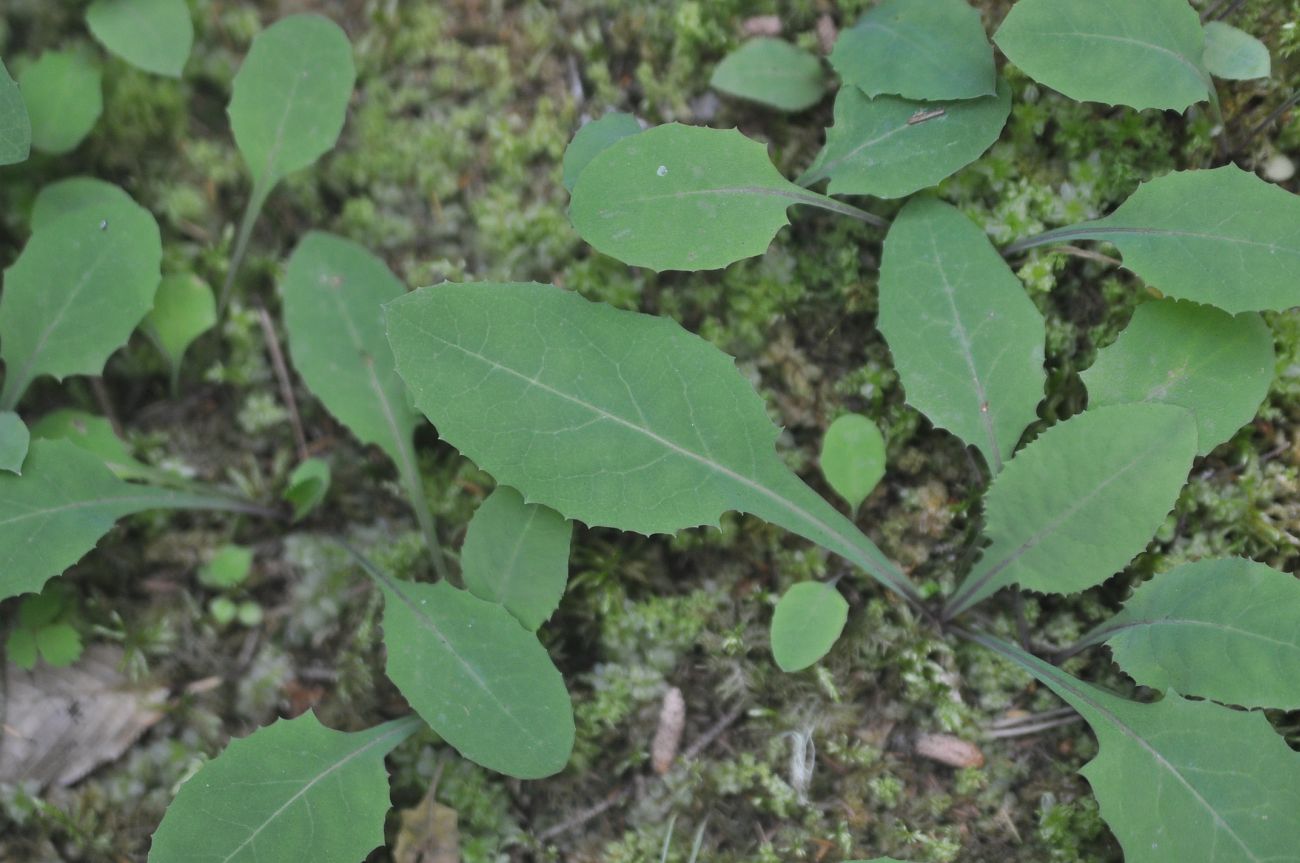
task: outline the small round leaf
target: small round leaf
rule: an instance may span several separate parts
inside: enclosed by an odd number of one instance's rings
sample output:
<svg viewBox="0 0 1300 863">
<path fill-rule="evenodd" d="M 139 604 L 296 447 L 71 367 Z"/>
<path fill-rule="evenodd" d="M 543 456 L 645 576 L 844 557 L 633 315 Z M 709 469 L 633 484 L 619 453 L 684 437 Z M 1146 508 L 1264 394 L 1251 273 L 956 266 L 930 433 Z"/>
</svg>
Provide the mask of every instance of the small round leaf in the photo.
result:
<svg viewBox="0 0 1300 863">
<path fill-rule="evenodd" d="M 878 427 L 867 417 L 855 414 L 840 416 L 831 424 L 824 437 L 820 460 L 822 472 L 833 489 L 856 510 L 884 476 L 886 458 L 885 441 Z"/>
<path fill-rule="evenodd" d="M 820 582 L 802 582 L 791 587 L 779 600 L 774 613 L 771 626 L 771 644 L 774 657 L 779 667 L 786 672 L 795 672 L 813 665 L 828 653 L 840 636 L 847 621 L 848 603 L 833 585 Z"/>
</svg>

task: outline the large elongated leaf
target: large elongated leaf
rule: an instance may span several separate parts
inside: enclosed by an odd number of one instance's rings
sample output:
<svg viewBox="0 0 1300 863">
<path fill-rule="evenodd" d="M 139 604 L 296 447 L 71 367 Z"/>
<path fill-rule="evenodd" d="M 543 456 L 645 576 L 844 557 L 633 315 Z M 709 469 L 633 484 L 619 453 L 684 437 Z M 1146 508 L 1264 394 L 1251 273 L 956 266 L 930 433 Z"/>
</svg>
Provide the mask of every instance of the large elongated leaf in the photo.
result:
<svg viewBox="0 0 1300 863">
<path fill-rule="evenodd" d="M 979 13 L 963 0 L 885 0 L 864 14 L 856 25 L 840 34 L 829 60 L 845 82 L 871 95 L 892 94 L 911 99 L 930 101 L 977 98 L 994 94 L 996 75 L 992 48 L 984 32 Z"/>
<path fill-rule="evenodd" d="M 1140 585 L 1121 612 L 1084 638 L 1082 645 L 1108 643 L 1118 664 L 1140 684 L 1160 690 L 1169 689 L 1243 706 L 1300 709 L 1300 630 L 1295 623 L 1300 610 L 1300 579 L 1247 559 L 1222 559 L 1183 565 Z"/>
<path fill-rule="evenodd" d="M 825 94 L 825 76 L 821 61 L 816 55 L 777 38 L 754 38 L 727 56 L 715 69 L 710 83 L 713 88 L 729 95 L 790 112 L 801 111 L 817 104 Z"/>
<path fill-rule="evenodd" d="M 179 77 L 189 56 L 193 41 L 193 24 L 186 0 L 95 0 L 86 11 L 87 24 L 91 32 L 107 49 L 138 68 L 164 76 Z"/>
<path fill-rule="evenodd" d="M 334 146 L 342 129 L 356 76 L 351 47 L 341 27 L 316 14 L 298 14 L 281 19 L 256 37 L 235 79 L 228 111 L 237 144 L 252 173 L 256 187 L 267 190 L 285 176 L 310 165 Z"/>
<path fill-rule="evenodd" d="M 148 312 L 161 277 L 161 241 L 158 227 L 152 215 L 129 200 L 117 202 L 104 201 L 102 206 L 77 209 L 34 232 L 17 261 L 4 273 L 4 290 L 0 300 L 0 355 L 5 361 L 5 379 L 0 405 L 12 409 L 35 377 L 48 374 L 60 379 L 72 374 L 99 374 L 111 353 L 127 341 L 132 331 Z"/>
<path fill-rule="evenodd" d="M 242 739 L 232 741 L 223 753 L 203 767 L 181 787 L 152 840 L 148 863 L 193 863 L 198 860 L 249 863 L 282 860 L 310 860 L 325 863 L 355 863 L 384 842 L 384 820 L 390 805 L 384 756 L 421 726 L 416 717 L 401 718 L 361 732 L 345 733 L 323 727 L 312 712 L 291 720 L 280 720 Z"/>
<path fill-rule="evenodd" d="M 818 582 L 804 582 L 794 585 L 781 597 L 775 609 L 771 623 L 770 638 L 774 658 L 782 671 L 793 672 L 805 669 L 816 663 L 830 651 L 841 634 L 847 620 L 848 604 L 833 584 Z"/>
<path fill-rule="evenodd" d="M 1204 57 L 1204 64 L 1208 71 L 1216 77 L 1233 80 L 1250 80 L 1269 77 L 1271 70 L 1271 59 L 1268 48 L 1261 41 L 1239 29 L 1220 21 L 1211 21 L 1205 25 L 1206 43 Z"/>
<path fill-rule="evenodd" d="M 1290 749 L 1261 714 L 1242 712 L 1206 702 L 1189 701 L 1172 692 L 1154 704 L 1133 703 L 1087 684 L 1007 643 L 978 634 L 974 640 L 1016 662 L 1078 711 L 1092 728 L 1099 742 L 1099 754 L 1081 770 L 1096 795 L 1102 815 L 1123 847 L 1125 863 L 1279 863 L 1294 859 L 1300 840 L 1300 755 Z"/>
<path fill-rule="evenodd" d="M 1009 85 L 999 79 L 996 95 L 969 100 L 928 103 L 888 96 L 868 97 L 855 87 L 842 87 L 835 100 L 835 124 L 827 130 L 827 143 L 814 164 L 797 182 L 807 186 L 829 177 L 828 193 L 870 195 L 885 198 L 905 197 L 921 189 L 933 186 L 978 158 L 998 139 L 1010 112 L 1011 101 Z"/>
<path fill-rule="evenodd" d="M 385 331 L 384 304 L 406 293 L 405 287 L 380 260 L 352 241 L 326 233 L 311 232 L 300 242 L 290 258 L 280 287 L 285 325 L 294 366 L 317 399 L 363 443 L 378 445 L 398 463 L 411 457 L 411 436 L 420 416 L 408 406 L 404 383 L 397 375 Z"/>
<path fill-rule="evenodd" d="M 1159 404 L 1129 404 L 1090 410 L 1050 429 L 1023 450 L 994 481 L 985 500 L 986 533 L 993 543 L 948 605 L 948 614 L 953 616 L 1006 584 L 1017 583 L 1027 589 L 1049 593 L 1070 594 L 1100 584 L 1127 564 L 1148 542 L 1174 505 L 1195 457 L 1197 442 L 1195 419 L 1183 408 Z"/>
<path fill-rule="evenodd" d="M 1184 0 L 1144 0 L 1135 3 L 1122 0 L 1019 0 L 995 35 L 995 42 L 1008 58 L 1031 77 L 1075 100 L 1145 108 L 1180 110 L 1210 97 L 1212 86 L 1202 62 L 1205 39 L 1197 12 Z"/>
<path fill-rule="evenodd" d="M 572 525 L 557 513 L 544 506 L 526 503 L 521 495 L 511 487 L 499 486 L 482 504 L 471 520 L 462 549 L 461 562 L 466 587 L 479 598 L 503 605 L 527 630 L 534 631 L 549 618 L 559 604 L 567 582 Z"/>
<path fill-rule="evenodd" d="M 1026 426 L 1034 420 L 1046 378 L 1043 370 L 1045 323 L 1019 282 L 979 228 L 956 209 L 936 200 L 924 198 L 910 202 L 897 218 L 886 240 L 881 270 L 879 328 L 887 340 L 910 405 L 981 452 L 995 473 L 1010 456 Z"/>
<path fill-rule="evenodd" d="M 594 156 L 582 171 L 573 190 L 569 216 L 580 235 L 596 249 L 629 264 L 660 270 L 700 270 L 720 268 L 743 258 L 762 254 L 778 231 L 788 223 L 786 209 L 795 204 L 806 204 L 844 212 L 854 209 L 798 187 L 781 176 L 769 160 L 765 147 L 733 130 L 719 130 L 668 124 L 620 139 Z"/>
<path fill-rule="evenodd" d="M 1300 305 L 1300 284 L 1295 275 L 1300 262 L 1300 198 L 1230 164 L 1219 169 L 1176 172 L 1145 184 L 1110 216 L 1081 225 L 1049 232 L 1019 247 L 1073 239 L 1092 239 L 1112 242 L 1123 254 L 1125 266 L 1166 295 L 1216 306 L 1229 312 L 1283 310 Z"/>
<path fill-rule="evenodd" d="M 12 78 L 0 60 L 0 166 L 25 161 L 28 157 L 31 145 L 31 124 L 19 85 Z"/>
<path fill-rule="evenodd" d="M 22 70 L 18 79 L 30 122 L 31 144 L 34 149 L 53 154 L 61 154 L 73 150 L 92 130 L 102 111 L 101 73 L 85 56 L 71 52 L 46 51 L 39 59 Z"/>
<path fill-rule="evenodd" d="M 238 502 L 205 495 L 129 483 L 115 477 L 98 456 L 66 440 L 32 440 L 21 477 L 0 471 L 0 599 L 39 590 L 49 578 L 60 574 L 92 549 L 118 518 L 145 510 L 162 508 L 243 509 Z"/>
<path fill-rule="evenodd" d="M 1196 415 L 1200 454 L 1206 454 L 1225 441 L 1254 417 L 1269 389 L 1274 373 L 1274 354 L 1271 330 L 1257 313 L 1243 313 L 1235 317 L 1215 308 L 1183 301 L 1161 300 L 1141 305 L 1117 341 L 1100 352 L 1094 365 L 1083 373 L 1091 407 L 1137 402 L 1157 402 L 1179 405 Z"/>
<path fill-rule="evenodd" d="M 750 383 L 738 373 L 731 358 L 670 320 L 617 310 L 543 284 L 467 284 L 422 289 L 388 304 L 389 336 L 400 372 L 419 408 L 433 421 L 442 437 L 505 484 L 575 520 L 645 533 L 670 532 L 699 525 L 716 525 L 723 511 L 742 510 L 783 526 L 856 563 L 898 592 L 914 595 L 904 576 L 843 516 L 789 472 L 773 451 L 777 432 Z"/>
<path fill-rule="evenodd" d="M 442 581 L 435 584 L 400 582 L 385 577 L 381 581 L 385 593 L 384 634 L 387 651 L 387 673 L 416 711 L 441 737 L 466 757 L 487 768 L 519 778 L 542 778 L 562 770 L 568 760 L 576 735 L 571 704 L 564 681 L 535 635 L 527 630 L 501 605 L 486 601 Z"/>
</svg>

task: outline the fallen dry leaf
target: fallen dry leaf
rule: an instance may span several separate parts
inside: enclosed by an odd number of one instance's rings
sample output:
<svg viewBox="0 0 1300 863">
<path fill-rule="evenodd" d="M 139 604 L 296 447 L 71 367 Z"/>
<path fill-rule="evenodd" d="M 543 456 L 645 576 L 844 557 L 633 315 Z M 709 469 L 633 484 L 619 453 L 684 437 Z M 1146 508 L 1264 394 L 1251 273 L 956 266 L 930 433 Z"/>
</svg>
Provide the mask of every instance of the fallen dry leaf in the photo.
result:
<svg viewBox="0 0 1300 863">
<path fill-rule="evenodd" d="M 436 801 L 436 781 L 417 806 L 400 811 L 400 823 L 393 854 L 394 863 L 460 863 L 458 824 L 458 815 L 455 810 Z"/>
<path fill-rule="evenodd" d="M 100 765 L 118 759 L 144 731 L 161 719 L 160 707 L 167 697 L 167 689 L 149 684 L 132 685 L 119 670 L 123 651 L 114 645 L 94 645 L 71 667 L 53 668 L 43 663 L 30 672 L 11 664 L 7 668 L 7 688 L 0 696 L 0 715 L 4 715 L 0 738 L 0 782 L 33 782 L 43 787 L 72 785 Z"/>
<path fill-rule="evenodd" d="M 981 749 L 971 743 L 949 735 L 939 734 L 923 734 L 916 737 L 915 752 L 925 758 L 956 768 L 982 767 L 986 761 Z"/>
</svg>

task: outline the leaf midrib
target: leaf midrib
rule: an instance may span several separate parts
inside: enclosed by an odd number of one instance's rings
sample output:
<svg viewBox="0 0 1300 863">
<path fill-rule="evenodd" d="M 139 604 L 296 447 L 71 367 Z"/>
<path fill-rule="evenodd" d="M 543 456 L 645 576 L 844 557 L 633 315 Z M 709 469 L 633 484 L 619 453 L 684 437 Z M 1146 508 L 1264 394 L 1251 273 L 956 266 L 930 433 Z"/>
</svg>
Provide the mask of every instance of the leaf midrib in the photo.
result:
<svg viewBox="0 0 1300 863">
<path fill-rule="evenodd" d="M 409 733 L 408 728 L 413 723 L 398 720 L 396 725 L 386 733 L 377 736 L 333 764 L 306 783 L 260 825 L 238 846 L 222 859 L 222 863 L 229 863 L 236 855 L 257 838 L 262 831 L 321 781 L 376 746 L 399 734 Z"/>
<path fill-rule="evenodd" d="M 989 447 L 988 455 L 991 459 L 994 474 L 1001 473 L 1003 462 L 992 415 L 992 406 L 989 402 L 986 387 L 976 366 L 970 335 L 957 307 L 954 289 L 948 276 L 943 257 L 939 250 L 933 220 L 926 220 L 925 224 L 930 240 L 933 261 L 940 277 L 945 298 L 948 302 L 962 355 L 975 388 L 977 401 L 976 410 L 984 427 Z"/>
<path fill-rule="evenodd" d="M 1213 818 L 1216 823 L 1248 856 L 1255 863 L 1261 863 L 1260 859 L 1224 819 L 1214 807 L 1182 773 L 1181 771 L 1139 733 L 1128 725 L 1116 714 L 1091 697 L 1086 692 L 1071 684 L 1065 676 L 1052 667 L 1049 676 L 1055 677 L 1057 685 L 1066 690 L 1101 714 L 1118 730 L 1133 741 L 1182 785 L 1185 789 Z"/>
<path fill-rule="evenodd" d="M 1081 238 L 1098 236 L 1104 238 L 1108 235 L 1128 235 L 1162 237 L 1177 237 L 1220 242 L 1232 245 L 1248 246 L 1267 250 L 1271 253 L 1281 253 L 1294 257 L 1300 258 L 1300 249 L 1276 244 L 1257 241 L 1235 236 L 1168 228 L 1107 225 L 1107 221 L 1119 215 L 1119 212 L 1105 219 L 1086 225 L 1064 229 L 1061 234 Z"/>
<path fill-rule="evenodd" d="M 1262 862 L 1217 811 L 1166 757 L 1157 750 L 1139 733 L 1128 725 L 1116 714 L 1071 682 L 1072 678 L 1040 659 L 1028 654 L 1022 657 L 1003 646 L 998 640 L 976 633 L 972 639 L 986 647 L 1011 659 L 1028 670 L 1035 669 L 1034 676 L 1044 680 L 1051 679 L 1056 685 L 1070 693 L 1096 711 L 1110 722 L 1112 726 L 1133 741 L 1181 784 L 1192 797 L 1212 816 L 1215 821 L 1242 849 L 1254 863 Z M 1136 705 L 1144 708 L 1150 705 Z"/>
<path fill-rule="evenodd" d="M 1148 48 L 1171 57 L 1193 73 L 1199 83 L 1205 84 L 1205 74 L 1203 70 L 1184 54 L 1159 44 L 1132 37 L 1107 34 L 1076 31 L 1038 31 L 1036 35 L 1042 37 L 1094 39 L 1135 45 L 1144 48 Z"/>
<path fill-rule="evenodd" d="M 1084 507 L 1089 504 L 1103 491 L 1146 459 L 1150 452 L 1161 449 L 1165 446 L 1166 441 L 1162 439 L 1153 442 L 1151 446 L 1146 448 L 1131 461 L 1078 499 L 1059 516 L 1028 538 L 1018 547 L 999 561 L 986 569 L 971 584 L 970 588 L 959 592 L 954 598 L 953 605 L 963 603 L 1027 553 L 1038 546 L 1046 537 L 1052 534 Z"/>
<path fill-rule="evenodd" d="M 521 721 L 509 704 L 501 700 L 476 667 L 467 660 L 437 624 L 413 598 L 407 594 L 402 583 L 388 578 L 388 589 L 399 597 L 408 610 L 428 631 L 440 640 L 450 655 L 453 656 L 484 694 L 488 696 L 520 732 L 535 744 L 544 747 L 548 741 L 534 733 L 529 724 Z M 456 589 L 447 584 L 447 589 L 452 590 Z M 520 625 L 521 632 L 528 632 Z"/>
</svg>

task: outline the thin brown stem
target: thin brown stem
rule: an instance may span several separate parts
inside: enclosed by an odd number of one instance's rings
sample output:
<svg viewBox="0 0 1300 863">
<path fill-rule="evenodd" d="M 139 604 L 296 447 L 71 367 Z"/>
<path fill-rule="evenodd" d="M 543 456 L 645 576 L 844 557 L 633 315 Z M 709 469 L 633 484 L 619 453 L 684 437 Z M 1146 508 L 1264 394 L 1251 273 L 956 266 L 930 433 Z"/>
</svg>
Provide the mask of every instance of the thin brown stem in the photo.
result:
<svg viewBox="0 0 1300 863">
<path fill-rule="evenodd" d="M 309 457 L 306 438 L 287 366 L 272 319 L 265 307 L 259 305 L 258 310 L 260 324 L 274 371 L 278 381 L 282 399 L 286 407 L 294 436 L 300 461 L 306 461 Z"/>
</svg>

